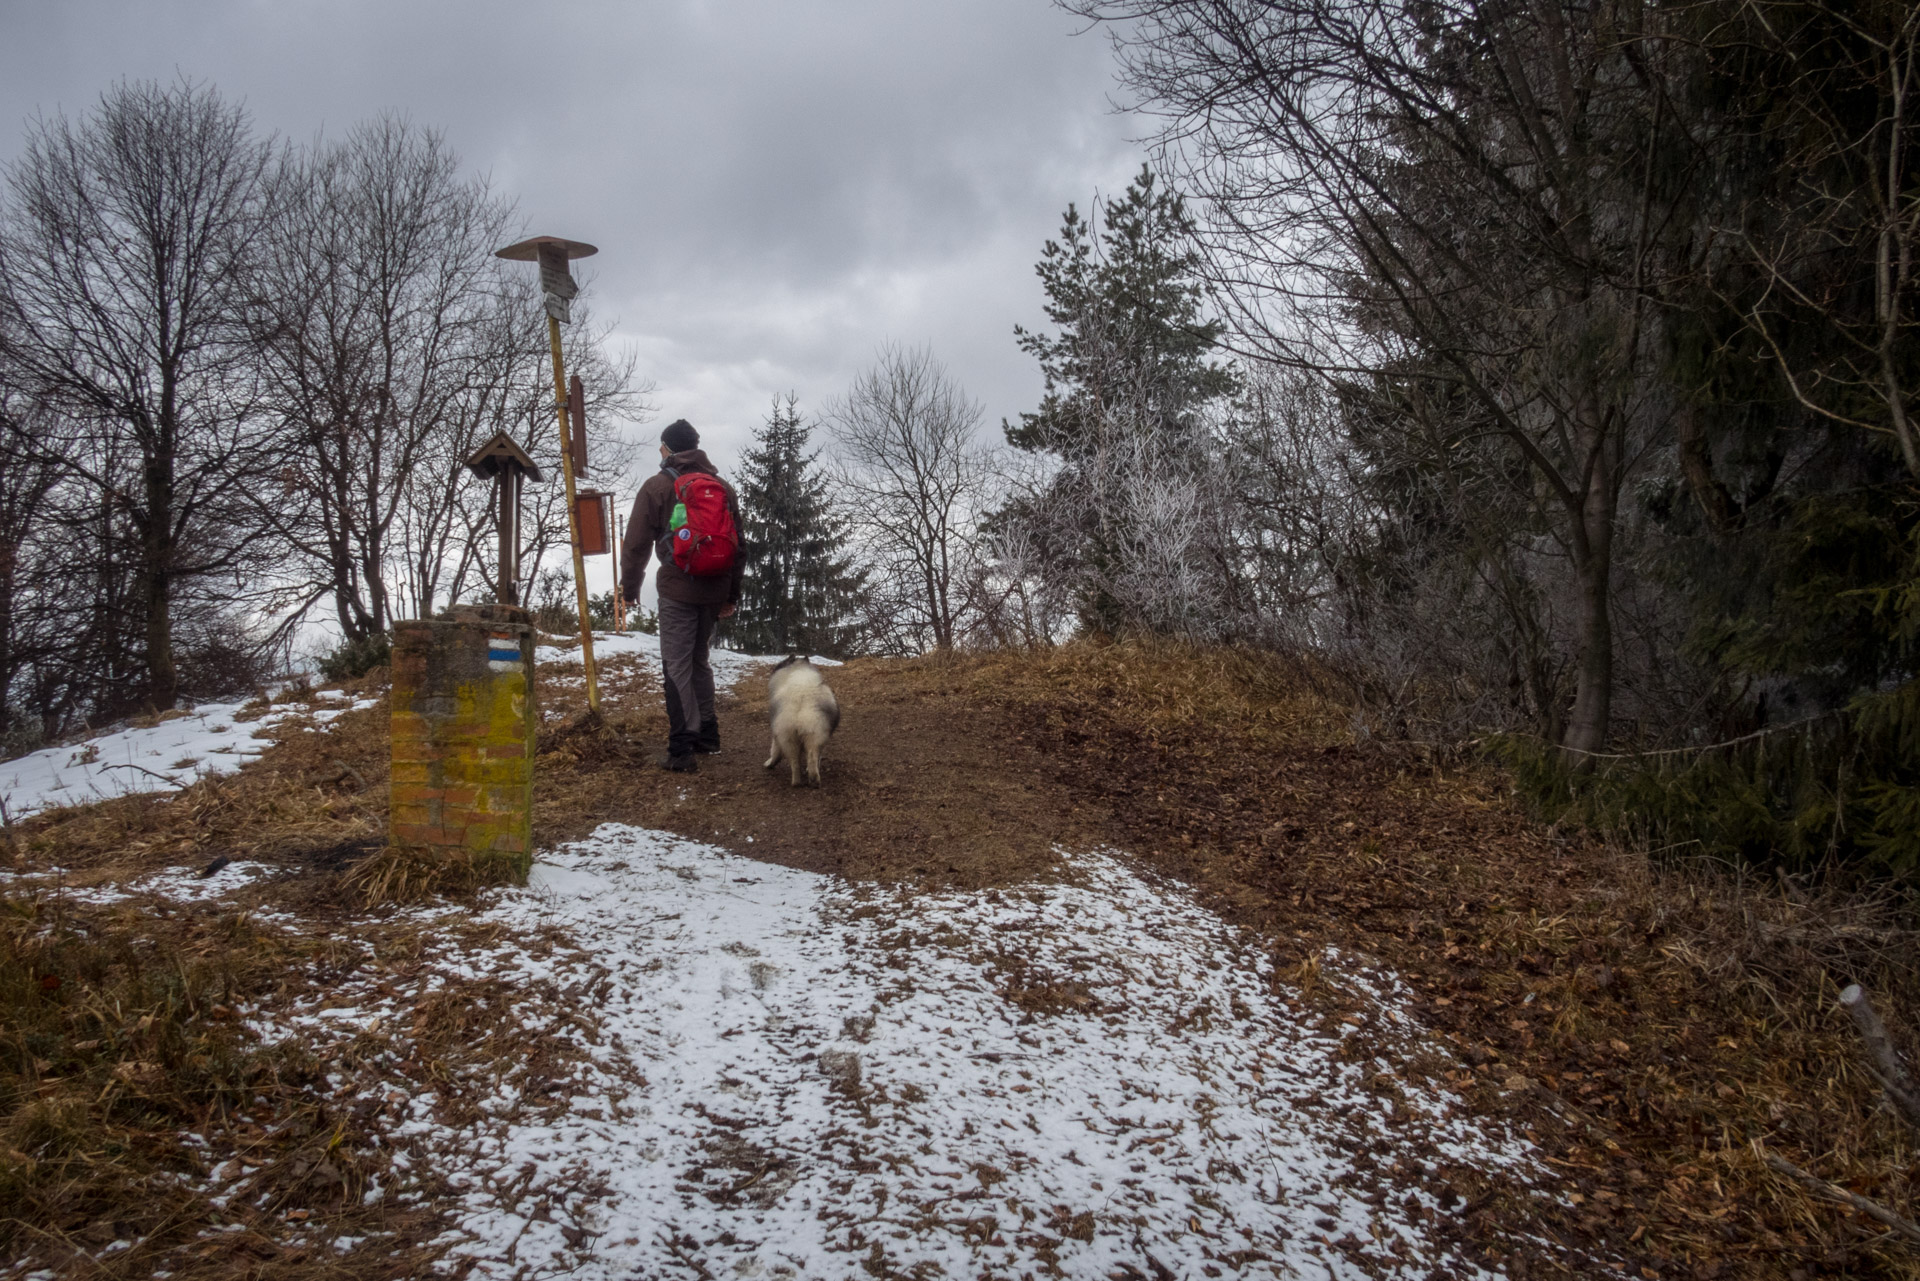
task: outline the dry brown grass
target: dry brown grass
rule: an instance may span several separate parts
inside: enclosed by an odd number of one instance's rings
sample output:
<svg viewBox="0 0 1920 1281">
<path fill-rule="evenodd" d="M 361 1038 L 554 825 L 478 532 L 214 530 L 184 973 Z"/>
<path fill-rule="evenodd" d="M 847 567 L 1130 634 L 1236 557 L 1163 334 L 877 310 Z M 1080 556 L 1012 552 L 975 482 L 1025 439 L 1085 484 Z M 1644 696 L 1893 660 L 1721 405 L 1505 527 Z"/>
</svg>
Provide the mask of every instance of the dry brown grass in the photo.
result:
<svg viewBox="0 0 1920 1281">
<path fill-rule="evenodd" d="M 361 904 L 371 907 L 418 903 L 436 897 L 465 897 L 484 887 L 508 884 L 515 875 L 510 861 L 494 858 L 476 861 L 468 852 L 417 849 L 385 846 L 350 865 L 341 880 Z"/>
<path fill-rule="evenodd" d="M 0 1273 L 46 1266 L 60 1275 L 383 1280 L 427 1274 L 438 1254 L 440 1175 L 421 1162 L 397 1172 L 389 1123 L 412 1098 L 432 1094 L 439 1124 L 464 1125 L 501 1082 L 563 1107 L 571 1050 L 551 1029 L 581 1018 L 575 1002 L 547 985 L 454 975 L 421 982 L 442 949 L 486 946 L 489 926 L 382 912 L 378 906 L 435 894 L 459 897 L 490 879 L 470 866 L 418 859 L 385 847 L 389 747 L 387 710 L 381 705 L 328 723 L 286 722 L 271 749 L 241 772 L 166 795 L 133 797 L 36 816 L 8 832 L 20 871 L 68 870 L 55 885 L 40 877 L 0 893 Z M 296 1045 L 263 1045 L 244 1036 L 236 1011 L 324 1000 L 351 976 L 368 977 L 402 1015 L 333 1049 L 324 1064 Z M 72 890 L 124 884 L 165 868 L 205 868 L 222 857 L 276 865 L 280 874 L 252 883 L 220 907 L 183 906 L 137 894 L 113 907 L 86 907 Z M 384 694 L 383 672 L 348 686 L 356 693 Z M 571 768 L 563 751 L 542 765 L 555 782 Z M 251 913 L 269 909 L 295 918 L 257 927 Z M 315 691 L 295 688 L 282 701 L 313 701 Z M 363 1203 L 376 1184 L 389 1195 Z"/>
<path fill-rule="evenodd" d="M 12 826 L 11 851 L 20 870 L 69 869 L 54 883 L 43 877 L 7 887 L 0 905 L 0 1259 L 70 1275 L 130 1278 L 167 1270 L 180 1277 L 399 1278 L 427 1269 L 436 1251 L 421 1244 L 440 1230 L 431 1211 L 361 1200 L 374 1178 L 392 1181 L 367 1119 L 342 1110 L 327 1088 L 323 1068 L 294 1046 L 263 1046 L 245 1032 L 239 1014 L 250 1003 L 284 1000 L 361 961 L 386 932 L 375 928 L 352 940 L 325 928 L 352 904 L 341 873 L 381 837 L 385 812 L 386 718 L 380 709 L 340 717 L 322 734 L 313 723 L 286 723 L 265 755 L 237 775 L 202 782 L 172 795 L 131 797 L 45 814 Z M 283 865 L 287 876 L 258 883 L 225 907 L 188 907 L 136 895 L 109 906 L 87 905 L 74 889 L 117 884 L 163 868 L 205 866 L 222 856 Z M 320 925 L 302 933 L 257 926 L 251 912 L 263 906 L 300 912 Z M 212 1170 L 236 1158 L 252 1169 L 223 1206 L 210 1197 Z M 324 1237 L 374 1236 L 379 1250 L 337 1251 Z"/>
<path fill-rule="evenodd" d="M 392 1182 L 387 1157 L 363 1121 L 337 1103 L 324 1078 L 328 1068 L 295 1045 L 262 1045 L 243 1027 L 241 1010 L 293 984 L 304 987 L 354 957 L 356 943 L 256 928 L 245 909 L 206 911 L 137 900 L 92 907 L 54 891 L 9 893 L 0 905 L 0 1207 L 0 1258 L 69 1275 L 134 1278 L 166 1271 L 179 1277 L 399 1278 L 428 1267 L 436 1252 L 422 1243 L 437 1231 L 434 1215 L 389 1203 L 363 1203 L 375 1177 Z M 237 1161 L 252 1169 L 224 1201 L 212 1196 L 214 1168 Z M 359 1254 L 334 1249 L 330 1238 L 380 1235 L 383 1248 Z M 308 1222 L 321 1219 L 328 1231 L 317 1239 Z"/>
<path fill-rule="evenodd" d="M 12 825 L 17 850 L 29 863 L 69 868 L 77 884 L 121 880 L 148 869 L 202 865 L 220 856 L 334 871 L 384 843 L 390 749 L 384 697 L 377 707 L 340 716 L 324 728 L 298 717 L 280 724 L 272 733 L 273 747 L 237 774 L 203 780 L 175 793 L 139 795 L 45 813 Z M 351 688 L 364 695 L 383 695 L 385 690 L 356 682 Z"/>
<path fill-rule="evenodd" d="M 939 661 L 969 698 L 1003 707 L 1018 738 L 1054 754 L 1061 779 L 1084 803 L 1109 809 L 1114 843 L 1190 883 L 1227 915 L 1264 933 L 1282 964 L 1313 970 L 1328 944 L 1381 962 L 1414 988 L 1419 1013 L 1457 1052 L 1403 1063 L 1405 1081 L 1441 1076 L 1484 1110 L 1518 1119 L 1572 1182 L 1563 1204 L 1503 1203 L 1495 1189 L 1461 1189 L 1480 1222 L 1627 1259 L 1661 1277 L 1920 1277 L 1920 1259 L 1877 1224 L 1808 1195 L 1761 1163 L 1756 1141 L 1825 1177 L 1913 1216 L 1920 1173 L 1915 1137 L 1885 1109 L 1835 995 L 1848 981 L 1865 983 L 1913 1050 L 1920 1025 L 1920 916 L 1906 894 L 1744 878 L 1732 869 L 1671 865 L 1528 821 L 1491 767 L 1446 768 L 1424 750 L 1354 742 L 1346 709 L 1315 693 L 1311 674 L 1269 655 L 1124 643 Z M 1518 1248 L 1505 1262 L 1516 1276 L 1568 1272 L 1567 1252 Z"/>
</svg>

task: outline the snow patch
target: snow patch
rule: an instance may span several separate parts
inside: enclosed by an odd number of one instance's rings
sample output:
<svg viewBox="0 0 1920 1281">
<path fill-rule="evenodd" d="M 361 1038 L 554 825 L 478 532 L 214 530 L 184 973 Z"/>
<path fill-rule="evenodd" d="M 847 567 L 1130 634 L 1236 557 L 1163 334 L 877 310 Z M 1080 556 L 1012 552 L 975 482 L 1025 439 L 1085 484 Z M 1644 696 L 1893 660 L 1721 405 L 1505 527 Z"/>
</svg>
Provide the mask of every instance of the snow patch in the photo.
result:
<svg viewBox="0 0 1920 1281">
<path fill-rule="evenodd" d="M 437 951 L 419 991 L 487 974 L 574 996 L 546 1033 L 569 1041 L 579 1061 L 564 1082 L 544 1079 L 537 1098 L 502 1080 L 458 1126 L 439 1122 L 433 1093 L 409 1091 L 395 1136 L 423 1166 L 455 1172 L 451 1263 L 487 1277 L 695 1275 L 804 1278 L 879 1275 L 1197 1276 L 1218 1266 L 1253 1277 L 1487 1275 L 1458 1242 L 1441 1167 L 1457 1161 L 1526 1185 L 1549 1180 L 1528 1144 L 1427 1090 L 1381 1088 L 1385 1060 L 1346 1061 L 1352 1026 L 1316 1017 L 1276 975 L 1258 943 L 1113 854 L 1066 855 L 1074 882 L 976 894 L 871 887 L 755 862 L 662 833 L 613 825 L 541 857 L 526 889 L 502 892 L 478 919 L 508 927 L 485 947 Z M 316 1006 L 257 1025 L 271 1036 L 298 1031 L 323 1055 L 328 1040 L 407 1020 L 409 998 L 354 980 Z M 1405 1011 L 1375 1001 L 1366 1019 L 1401 1022 Z M 356 1083 L 389 1100 L 400 1080 Z M 573 947 L 535 944 L 555 926 Z"/>
<path fill-rule="evenodd" d="M 175 791 L 202 779 L 231 773 L 272 746 L 271 730 L 303 719 L 322 726 L 350 711 L 371 707 L 378 701 L 322 692 L 334 702 L 319 707 L 297 702 L 270 707 L 256 721 L 235 721 L 245 703 L 204 704 L 186 713 L 148 727 L 132 727 L 61 747 L 43 749 L 0 764 L 0 793 L 10 818 L 17 819 L 51 808 L 91 803 L 120 796 Z"/>
<path fill-rule="evenodd" d="M 140 896 L 163 898 L 179 905 L 221 902 L 253 882 L 286 873 L 284 868 L 254 862 L 229 862 L 210 872 L 172 868 L 116 883 L 85 886 L 66 885 L 64 869 L 54 868 L 46 872 L 10 874 L 6 887 L 9 892 L 32 889 L 54 892 L 76 902 L 95 905 L 107 905 Z M 264 913 L 261 918 L 289 919 L 280 914 Z"/>
</svg>

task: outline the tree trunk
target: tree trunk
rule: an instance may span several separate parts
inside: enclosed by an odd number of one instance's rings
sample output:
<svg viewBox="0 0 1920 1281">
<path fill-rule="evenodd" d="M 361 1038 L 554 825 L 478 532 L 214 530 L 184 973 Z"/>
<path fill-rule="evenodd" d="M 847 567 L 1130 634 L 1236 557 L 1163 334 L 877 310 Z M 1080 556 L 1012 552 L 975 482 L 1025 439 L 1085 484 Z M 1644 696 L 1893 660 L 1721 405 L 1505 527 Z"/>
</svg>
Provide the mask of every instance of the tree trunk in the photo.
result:
<svg viewBox="0 0 1920 1281">
<path fill-rule="evenodd" d="M 0 735 L 10 734 L 14 728 L 13 711 L 15 704 L 13 682 L 16 675 L 14 653 L 14 609 L 18 555 L 18 546 L 16 540 L 8 539 L 0 543 Z"/>
<path fill-rule="evenodd" d="M 1577 765 L 1588 762 L 1584 754 L 1604 751 L 1610 719 L 1612 672 L 1611 618 L 1607 596 L 1610 576 L 1604 568 L 1587 567 L 1580 576 L 1580 659 L 1577 672 L 1575 699 L 1569 716 L 1564 745 Z"/>
<path fill-rule="evenodd" d="M 164 463 L 154 461 L 147 466 L 147 529 L 143 544 L 142 584 L 148 676 L 148 700 L 156 711 L 172 710 L 178 697 L 178 675 L 173 652 L 171 629 L 172 541 L 169 517 L 172 510 L 170 477 Z"/>
<path fill-rule="evenodd" d="M 172 368 L 163 368 L 157 419 L 152 421 L 142 461 L 145 505 L 141 571 L 148 677 L 148 700 L 155 711 L 172 710 L 178 698 L 178 676 L 173 649 L 171 627 L 172 582 L 174 571 L 175 470 L 174 444 L 178 440 L 175 378 Z"/>
<path fill-rule="evenodd" d="M 1607 444 L 1603 442 L 1595 451 L 1598 456 L 1587 477 L 1585 499 L 1577 518 L 1575 566 L 1579 593 L 1579 656 L 1574 700 L 1562 745 L 1574 766 L 1590 766 L 1590 754 L 1605 750 L 1610 722 L 1613 664 L 1611 625 L 1611 548 L 1617 502 Z"/>
</svg>

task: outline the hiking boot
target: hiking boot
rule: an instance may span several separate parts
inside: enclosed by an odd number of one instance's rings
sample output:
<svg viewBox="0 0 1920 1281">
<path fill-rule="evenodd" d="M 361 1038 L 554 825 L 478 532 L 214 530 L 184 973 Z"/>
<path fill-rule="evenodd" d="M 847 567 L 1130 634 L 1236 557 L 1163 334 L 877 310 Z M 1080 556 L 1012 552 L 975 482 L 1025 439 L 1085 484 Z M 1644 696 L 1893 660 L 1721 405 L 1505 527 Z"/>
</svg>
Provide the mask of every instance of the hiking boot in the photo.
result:
<svg viewBox="0 0 1920 1281">
<path fill-rule="evenodd" d="M 693 749 L 695 753 L 706 755 L 716 755 L 721 753 L 720 737 L 717 722 L 701 726 L 698 738 Z"/>
<path fill-rule="evenodd" d="M 699 769 L 692 753 L 684 753 L 660 752 L 655 758 L 657 764 L 669 772 L 697 773 Z"/>
</svg>

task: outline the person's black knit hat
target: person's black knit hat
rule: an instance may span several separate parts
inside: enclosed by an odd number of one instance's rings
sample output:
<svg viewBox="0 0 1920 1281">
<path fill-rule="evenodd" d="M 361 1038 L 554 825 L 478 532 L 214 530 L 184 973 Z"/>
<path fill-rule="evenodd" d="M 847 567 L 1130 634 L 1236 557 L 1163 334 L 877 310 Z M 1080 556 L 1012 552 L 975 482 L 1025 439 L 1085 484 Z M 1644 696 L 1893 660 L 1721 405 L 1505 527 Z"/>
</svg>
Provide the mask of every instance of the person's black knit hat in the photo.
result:
<svg viewBox="0 0 1920 1281">
<path fill-rule="evenodd" d="M 678 453 L 697 448 L 699 444 L 699 434 L 686 419 L 679 419 L 670 424 L 662 432 L 661 441 L 671 452 Z"/>
</svg>

